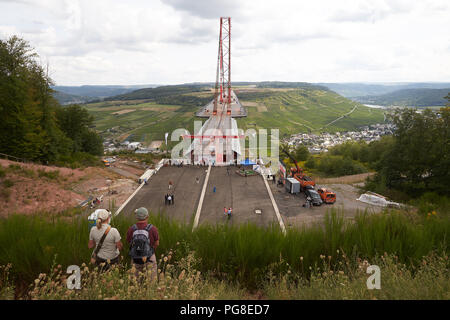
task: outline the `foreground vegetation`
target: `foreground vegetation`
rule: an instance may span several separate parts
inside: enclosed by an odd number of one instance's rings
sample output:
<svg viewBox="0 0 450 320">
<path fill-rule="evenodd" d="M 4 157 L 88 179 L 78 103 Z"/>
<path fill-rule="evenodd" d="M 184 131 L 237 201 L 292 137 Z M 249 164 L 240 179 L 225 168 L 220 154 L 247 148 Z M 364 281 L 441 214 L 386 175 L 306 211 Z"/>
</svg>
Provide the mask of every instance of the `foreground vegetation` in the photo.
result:
<svg viewBox="0 0 450 320">
<path fill-rule="evenodd" d="M 194 252 L 189 253 L 185 258 L 172 262 L 172 255 L 176 249 L 158 260 L 158 273 L 156 277 L 148 270 L 137 277 L 134 268 L 130 269 L 122 266 L 116 266 L 104 273 L 99 273 L 97 268 L 90 267 L 85 264 L 81 265 L 81 288 L 77 290 L 68 289 L 66 284 L 68 275 L 61 265 L 54 265 L 49 273 L 41 273 L 30 286 L 28 299 L 87 299 L 91 300 L 156 299 L 160 300 L 177 299 L 279 299 L 288 300 L 309 299 L 441 299 L 446 300 L 450 299 L 449 263 L 447 255 L 431 254 L 422 258 L 418 267 L 410 267 L 398 262 L 397 256 L 386 254 L 369 261 L 356 259 L 357 266 L 353 267 L 346 255 L 339 251 L 335 252 L 341 261 L 338 267 L 330 267 L 329 258 L 322 255 L 322 263 L 311 270 L 311 275 L 308 280 L 293 271 L 283 260 L 271 267 L 259 290 L 251 292 L 239 286 L 235 283 L 218 279 L 209 273 L 203 273 L 194 267 L 202 262 L 195 258 Z M 368 290 L 366 282 L 369 275 L 366 273 L 368 265 L 376 265 L 380 267 L 381 279 L 381 290 Z M 14 299 L 14 290 L 5 273 L 3 277 L 3 285 L 0 291 L 0 299 Z M 285 264 L 287 271 L 278 272 L 278 266 Z"/>
<path fill-rule="evenodd" d="M 201 226 L 193 233 L 189 224 L 181 224 L 162 215 L 151 216 L 150 221 L 158 227 L 161 237 L 161 243 L 157 253 L 163 260 L 159 267 L 165 264 L 164 256 L 169 256 L 174 266 L 192 256 L 192 270 L 200 271 L 202 282 L 199 291 L 205 294 L 197 297 L 208 297 L 208 291 L 201 286 L 210 286 L 211 297 L 222 297 L 219 292 L 234 292 L 236 299 L 243 293 L 262 291 L 272 297 L 277 295 L 273 289 L 295 297 L 301 297 L 294 284 L 300 287 L 313 284 L 319 273 L 344 271 L 348 273 L 358 269 L 361 261 L 382 263 L 383 254 L 395 255 L 395 268 L 406 268 L 405 278 L 421 275 L 420 266 L 425 256 L 436 254 L 433 265 L 441 265 L 445 259 L 445 270 L 439 269 L 448 282 L 448 263 L 446 259 L 449 242 L 450 219 L 447 214 L 434 213 L 429 216 L 422 217 L 412 213 L 393 211 L 376 215 L 360 214 L 353 221 L 345 220 L 341 214 L 333 211 L 322 224 L 299 230 L 290 229 L 285 237 L 276 226 L 263 228 L 252 225 L 231 226 L 227 225 Z M 0 265 L 12 265 L 10 274 L 11 286 L 17 286 L 22 295 L 40 273 L 52 270 L 60 263 L 62 270 L 73 264 L 80 265 L 89 261 L 90 251 L 87 247 L 88 228 L 86 219 L 73 212 L 64 216 L 40 215 L 28 216 L 14 215 L 0 220 Z M 130 217 L 123 216 L 114 218 L 113 224 L 123 236 L 127 229 L 135 221 Z M 282 285 L 282 278 L 296 276 L 283 287 L 274 287 L 272 280 Z M 341 297 L 368 298 L 362 288 L 360 295 L 356 292 Z M 349 287 L 354 288 L 362 276 L 346 280 Z M 127 270 L 128 258 L 126 246 L 122 253 L 124 266 Z M 432 291 L 430 282 L 429 298 L 441 291 Z M 212 290 L 218 286 L 227 286 L 223 291 Z M 428 269 L 423 277 L 432 278 Z M 327 278 L 328 285 L 335 283 Z M 394 268 L 394 263 L 385 268 Z M 336 287 L 335 295 L 340 294 Z M 347 269 L 341 269 L 344 264 Z"/>
</svg>

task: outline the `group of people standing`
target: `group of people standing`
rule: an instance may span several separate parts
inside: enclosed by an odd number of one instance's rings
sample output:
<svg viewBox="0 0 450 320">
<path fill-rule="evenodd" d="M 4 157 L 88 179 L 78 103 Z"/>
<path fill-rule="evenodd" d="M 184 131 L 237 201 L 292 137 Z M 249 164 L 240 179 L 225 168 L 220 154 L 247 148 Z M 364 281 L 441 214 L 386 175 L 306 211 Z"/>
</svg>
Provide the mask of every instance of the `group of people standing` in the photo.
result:
<svg viewBox="0 0 450 320">
<path fill-rule="evenodd" d="M 149 268 L 152 270 L 152 277 L 156 279 L 157 273 L 157 265 L 155 251 L 159 244 L 159 236 L 158 229 L 153 225 L 147 222 L 149 215 L 146 208 L 142 207 L 134 211 L 137 222 L 128 229 L 126 236 L 127 241 L 130 246 L 129 255 L 137 273 L 141 272 Z M 91 263 L 101 267 L 101 269 L 105 271 L 112 265 L 120 263 L 120 252 L 123 248 L 119 231 L 110 225 L 111 219 L 111 213 L 103 208 L 98 214 L 96 224 L 90 231 L 88 247 L 91 249 L 95 248 L 92 255 Z"/>
<path fill-rule="evenodd" d="M 230 207 L 228 208 L 224 207 L 224 216 L 225 214 L 228 218 L 229 219 L 231 218 L 232 212 L 232 208 Z"/>
<path fill-rule="evenodd" d="M 173 205 L 174 203 L 174 195 L 172 194 L 166 194 L 165 197 L 165 205 Z"/>
</svg>

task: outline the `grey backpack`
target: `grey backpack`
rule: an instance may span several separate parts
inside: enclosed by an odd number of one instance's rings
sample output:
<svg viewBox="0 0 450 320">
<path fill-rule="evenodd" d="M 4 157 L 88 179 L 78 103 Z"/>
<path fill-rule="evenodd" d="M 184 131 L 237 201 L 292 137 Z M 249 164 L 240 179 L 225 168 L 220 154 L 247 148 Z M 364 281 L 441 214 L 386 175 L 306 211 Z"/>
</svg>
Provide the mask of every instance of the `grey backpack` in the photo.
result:
<svg viewBox="0 0 450 320">
<path fill-rule="evenodd" d="M 132 240 L 130 248 L 130 255 L 133 259 L 137 259 L 145 257 L 151 257 L 154 253 L 154 249 L 150 246 L 150 242 L 149 231 L 153 227 L 150 223 L 144 228 L 146 229 L 139 230 L 136 224 L 132 226 L 133 230 Z"/>
</svg>

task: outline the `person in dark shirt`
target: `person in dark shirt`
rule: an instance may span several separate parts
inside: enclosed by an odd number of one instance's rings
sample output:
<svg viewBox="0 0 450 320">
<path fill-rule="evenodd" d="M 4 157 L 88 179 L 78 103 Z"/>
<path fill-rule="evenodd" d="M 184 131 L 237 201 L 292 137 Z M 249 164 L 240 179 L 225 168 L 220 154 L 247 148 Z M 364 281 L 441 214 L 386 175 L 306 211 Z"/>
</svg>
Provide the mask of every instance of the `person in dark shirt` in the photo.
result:
<svg viewBox="0 0 450 320">
<path fill-rule="evenodd" d="M 136 269 L 137 274 L 142 271 L 150 267 L 152 271 L 152 278 L 156 279 L 157 273 L 157 264 L 155 252 L 157 247 L 159 246 L 159 235 L 157 227 L 152 225 L 148 232 L 148 236 L 150 245 L 153 249 L 153 254 L 149 257 L 147 257 L 146 261 L 142 261 L 142 259 L 132 259 L 132 263 Z M 135 211 L 135 215 L 137 220 L 136 224 L 137 230 L 145 230 L 148 224 L 148 219 L 149 215 L 147 209 L 142 207 Z M 133 238 L 133 234 L 136 230 L 133 225 L 128 229 L 127 234 L 127 242 L 131 245 Z"/>
</svg>

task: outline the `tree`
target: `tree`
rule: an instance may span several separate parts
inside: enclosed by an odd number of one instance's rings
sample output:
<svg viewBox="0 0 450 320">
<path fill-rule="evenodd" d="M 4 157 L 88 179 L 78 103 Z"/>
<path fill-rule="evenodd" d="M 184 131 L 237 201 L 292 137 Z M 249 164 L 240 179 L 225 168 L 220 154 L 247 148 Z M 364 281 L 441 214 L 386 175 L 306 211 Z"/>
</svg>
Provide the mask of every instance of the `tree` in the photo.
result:
<svg viewBox="0 0 450 320">
<path fill-rule="evenodd" d="M 407 109 L 396 111 L 392 119 L 397 128 L 394 134 L 394 142 L 391 149 L 384 154 L 378 165 L 379 174 L 388 188 L 401 190 L 415 196 L 427 191 L 433 191 L 443 194 L 449 194 L 448 187 L 450 183 L 450 143 L 450 108 L 442 108 L 438 114 L 428 109 L 420 113 L 413 109 Z"/>
<path fill-rule="evenodd" d="M 308 149 L 306 146 L 302 145 L 299 145 L 293 150 L 292 155 L 297 161 L 305 161 L 309 158 L 310 154 Z"/>
<path fill-rule="evenodd" d="M 84 109 L 69 108 L 71 112 L 62 123 L 57 120 L 57 114 L 65 114 L 62 108 L 52 95 L 51 80 L 48 76 L 48 72 L 37 62 L 37 55 L 26 41 L 15 36 L 5 40 L 0 40 L 0 152 L 23 158 L 46 163 L 58 161 L 62 158 L 66 159 L 72 152 L 81 151 L 85 148 L 98 155 L 101 146 L 100 138 L 92 136 L 96 133 L 87 133 L 88 125 L 92 123 L 92 118 Z M 70 119 L 71 115 L 76 119 Z M 83 139 L 88 139 L 84 143 Z"/>
<path fill-rule="evenodd" d="M 99 156 L 103 155 L 103 151 L 104 151 L 102 142 L 102 138 L 95 132 L 91 130 L 84 130 L 83 134 L 82 135 L 82 151 L 90 154 Z"/>
</svg>

